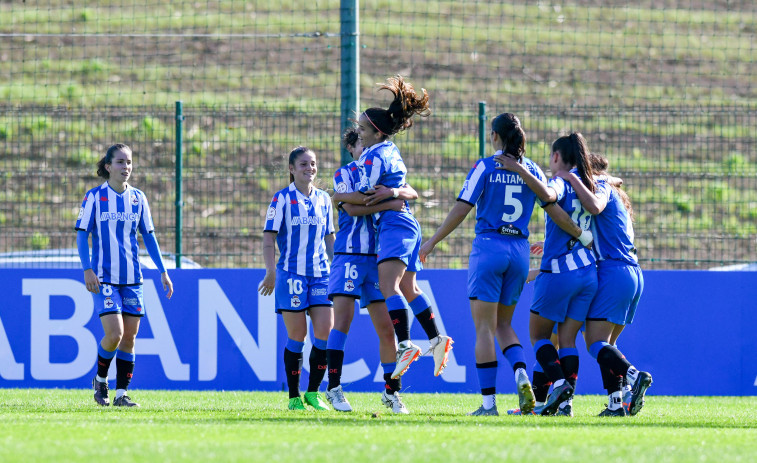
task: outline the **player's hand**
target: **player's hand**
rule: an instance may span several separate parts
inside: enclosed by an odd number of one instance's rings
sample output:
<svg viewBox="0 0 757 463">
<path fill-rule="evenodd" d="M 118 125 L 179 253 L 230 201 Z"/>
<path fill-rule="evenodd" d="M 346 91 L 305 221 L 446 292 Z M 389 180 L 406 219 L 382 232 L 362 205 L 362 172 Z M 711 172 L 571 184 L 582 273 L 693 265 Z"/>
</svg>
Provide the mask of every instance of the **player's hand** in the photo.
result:
<svg viewBox="0 0 757 463">
<path fill-rule="evenodd" d="M 266 272 L 265 276 L 263 280 L 259 286 L 258 291 L 262 296 L 267 296 L 273 293 L 275 288 L 275 273 Z"/>
<path fill-rule="evenodd" d="M 518 172 L 522 165 L 513 157 L 509 155 L 501 154 L 494 157 L 495 161 L 501 165 L 497 166 L 496 165 L 496 169 L 503 170 L 507 170 L 515 172 Z"/>
<path fill-rule="evenodd" d="M 168 271 L 161 273 L 161 280 L 163 287 L 163 288 L 166 292 L 166 295 L 167 299 L 171 299 L 173 292 L 173 284 L 167 272 Z"/>
<path fill-rule="evenodd" d="M 539 241 L 534 243 L 530 245 L 530 251 L 531 255 L 536 256 L 542 256 L 544 251 L 544 243 L 543 241 Z"/>
<path fill-rule="evenodd" d="M 92 269 L 88 269 L 84 271 L 84 277 L 86 289 L 90 292 L 95 294 L 99 294 L 100 283 L 97 278 L 97 277 Z"/>
<path fill-rule="evenodd" d="M 585 248 L 591 249 L 593 245 L 593 235 L 591 231 L 589 230 L 582 230 L 581 234 L 577 238 Z"/>
<path fill-rule="evenodd" d="M 376 185 L 374 189 L 367 192 L 366 191 L 367 195 L 364 201 L 366 206 L 372 206 L 380 203 L 387 199 L 394 197 L 394 189 L 386 187 L 382 185 Z"/>
<path fill-rule="evenodd" d="M 419 253 L 419 257 L 421 261 L 421 262 L 425 264 L 428 256 L 434 249 L 435 248 L 435 244 L 430 241 L 425 241 L 427 242 L 423 243 L 420 249 Z"/>
</svg>

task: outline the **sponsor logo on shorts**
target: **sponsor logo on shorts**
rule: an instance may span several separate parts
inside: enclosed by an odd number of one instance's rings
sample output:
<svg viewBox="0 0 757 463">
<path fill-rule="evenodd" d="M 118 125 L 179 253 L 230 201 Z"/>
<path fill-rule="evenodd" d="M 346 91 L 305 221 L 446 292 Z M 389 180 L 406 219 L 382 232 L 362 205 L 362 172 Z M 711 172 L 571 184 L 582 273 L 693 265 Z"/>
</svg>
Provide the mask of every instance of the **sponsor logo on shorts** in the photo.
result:
<svg viewBox="0 0 757 463">
<path fill-rule="evenodd" d="M 124 298 L 123 301 L 124 305 L 126 305 L 135 306 L 139 304 L 139 299 L 137 298 Z"/>
<path fill-rule="evenodd" d="M 328 295 L 328 291 L 327 288 L 315 288 L 317 289 L 313 289 L 311 293 L 314 296 L 326 296 Z"/>
<path fill-rule="evenodd" d="M 113 301 L 110 297 L 106 297 L 104 301 L 104 306 L 106 309 L 110 309 L 114 306 L 114 302 Z"/>
<path fill-rule="evenodd" d="M 344 289 L 345 291 L 350 292 L 354 290 L 355 288 L 354 282 L 351 280 L 347 280 L 344 285 Z"/>
<path fill-rule="evenodd" d="M 142 312 L 143 308 L 142 310 L 142 307 L 136 307 L 136 311 L 138 312 Z"/>
<path fill-rule="evenodd" d="M 293 295 L 291 299 L 291 307 L 298 308 L 301 304 L 300 298 L 297 295 Z"/>
</svg>

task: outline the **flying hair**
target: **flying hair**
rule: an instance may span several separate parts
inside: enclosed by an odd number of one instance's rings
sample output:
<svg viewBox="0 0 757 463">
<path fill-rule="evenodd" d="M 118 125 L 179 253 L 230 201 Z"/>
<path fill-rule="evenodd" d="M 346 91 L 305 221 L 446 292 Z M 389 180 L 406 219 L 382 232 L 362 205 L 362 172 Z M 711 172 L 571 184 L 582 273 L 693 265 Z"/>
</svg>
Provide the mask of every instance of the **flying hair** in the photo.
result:
<svg viewBox="0 0 757 463">
<path fill-rule="evenodd" d="M 376 130 L 386 137 L 392 136 L 413 126 L 412 116 L 416 115 L 424 117 L 430 116 L 429 98 L 428 93 L 422 87 L 420 96 L 410 83 L 405 81 L 402 76 L 397 75 L 387 79 L 387 83 L 379 84 L 379 90 L 388 90 L 393 94 L 394 98 L 387 109 L 373 107 L 366 110 L 364 114 Z"/>
</svg>

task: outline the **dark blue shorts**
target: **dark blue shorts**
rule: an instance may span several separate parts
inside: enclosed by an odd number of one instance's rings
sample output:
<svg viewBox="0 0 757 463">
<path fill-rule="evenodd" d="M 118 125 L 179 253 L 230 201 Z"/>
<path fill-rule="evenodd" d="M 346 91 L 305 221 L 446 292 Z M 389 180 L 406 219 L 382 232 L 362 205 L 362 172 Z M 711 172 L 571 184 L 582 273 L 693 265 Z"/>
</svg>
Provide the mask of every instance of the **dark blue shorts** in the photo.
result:
<svg viewBox="0 0 757 463">
<path fill-rule="evenodd" d="M 588 311 L 598 287 L 596 266 L 592 264 L 569 272 L 553 273 L 540 273 L 535 280 L 534 297 L 530 311 L 558 323 L 564 322 L 567 317 L 577 321 L 585 321 Z"/>
<path fill-rule="evenodd" d="M 276 313 L 287 311 L 297 312 L 309 309 L 314 306 L 333 306 L 332 302 L 328 299 L 328 277 L 308 277 L 277 269 L 275 289 L 275 299 Z"/>
<path fill-rule="evenodd" d="M 528 274 L 529 266 L 529 244 L 526 239 L 509 237 L 491 233 L 478 235 L 474 240 L 469 260 L 468 279 L 467 290 L 469 299 L 476 299 L 486 302 L 497 302 L 507 306 L 517 304 Z"/>
<path fill-rule="evenodd" d="M 379 287 L 377 263 L 376 256 L 342 254 L 338 254 L 334 256 L 329 277 L 329 299 L 333 300 L 334 296 L 346 296 L 361 300 L 361 305 L 366 306 L 371 303 L 385 301 Z"/>
<path fill-rule="evenodd" d="M 640 267 L 612 261 L 600 261 L 597 266 L 598 280 L 598 289 L 587 315 L 587 319 L 608 321 L 618 325 L 624 325 L 629 324 L 633 321 L 643 289 L 643 276 Z"/>
</svg>

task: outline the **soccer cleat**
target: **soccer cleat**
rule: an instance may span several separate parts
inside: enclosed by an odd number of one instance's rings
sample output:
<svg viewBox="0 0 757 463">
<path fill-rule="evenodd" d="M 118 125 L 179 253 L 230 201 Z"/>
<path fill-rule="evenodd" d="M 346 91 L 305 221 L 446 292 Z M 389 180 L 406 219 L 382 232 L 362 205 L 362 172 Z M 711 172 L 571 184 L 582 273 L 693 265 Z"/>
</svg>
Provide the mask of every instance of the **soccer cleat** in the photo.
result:
<svg viewBox="0 0 757 463">
<path fill-rule="evenodd" d="M 499 415 L 496 404 L 491 408 L 487 409 L 482 405 L 476 410 L 472 412 L 467 413 L 468 416 L 497 416 Z"/>
<path fill-rule="evenodd" d="M 306 409 L 300 397 L 298 396 L 299 397 L 290 398 L 289 400 L 288 409 L 291 410 L 306 410 Z"/>
<path fill-rule="evenodd" d="M 335 410 L 345 412 L 351 412 L 352 408 L 347 400 L 344 395 L 343 390 L 341 385 L 340 385 L 330 390 L 327 390 L 325 394 L 326 398 L 331 404 Z"/>
<path fill-rule="evenodd" d="M 104 406 L 109 406 L 110 404 L 108 395 L 109 391 L 107 382 L 103 382 L 97 381 L 97 379 L 93 377 L 92 385 L 95 391 L 94 394 L 94 399 L 99 405 Z"/>
<path fill-rule="evenodd" d="M 406 372 L 409 367 L 409 365 L 419 357 L 421 353 L 421 349 L 409 340 L 400 342 L 398 348 L 396 356 L 396 366 L 394 371 L 391 376 L 391 379 L 396 379 Z"/>
<path fill-rule="evenodd" d="M 507 414 L 510 415 L 534 415 L 538 414 L 536 412 L 539 408 L 540 407 L 535 407 L 531 412 L 525 413 L 520 409 L 511 409 L 507 410 Z"/>
<path fill-rule="evenodd" d="M 433 353 L 434 361 L 434 375 L 439 376 L 447 365 L 449 352 L 452 348 L 453 341 L 449 336 L 439 335 L 430 340 L 430 346 L 427 353 Z"/>
<path fill-rule="evenodd" d="M 554 388 L 544 405 L 540 411 L 540 415 L 554 415 L 559 407 L 559 404 L 571 398 L 573 394 L 573 389 L 568 382 L 564 382 L 561 386 Z"/>
<path fill-rule="evenodd" d="M 622 391 L 622 406 L 625 410 L 627 415 L 631 414 L 630 413 L 630 405 L 632 397 L 632 392 L 630 386 L 625 386 Z"/>
<path fill-rule="evenodd" d="M 392 394 L 388 394 L 385 390 L 382 394 L 381 398 L 382 402 L 386 407 L 391 409 L 393 413 L 398 414 L 409 414 L 409 412 L 402 401 L 400 396 L 398 392 Z"/>
<path fill-rule="evenodd" d="M 330 410 L 327 402 L 323 400 L 322 396 L 316 390 L 311 392 L 305 392 L 304 397 L 304 403 L 314 408 L 315 410 L 320 411 Z"/>
<path fill-rule="evenodd" d="M 614 410 L 612 410 L 608 407 L 604 410 L 597 416 L 602 417 L 615 417 L 626 416 L 626 412 L 624 408 L 622 406 Z"/>
<path fill-rule="evenodd" d="M 560 416 L 564 416 L 573 417 L 572 405 L 568 402 L 560 405 L 557 410 L 556 415 Z"/>
<path fill-rule="evenodd" d="M 640 371 L 631 391 L 631 399 L 629 403 L 629 415 L 635 415 L 640 411 L 644 404 L 644 397 L 646 390 L 652 385 L 652 376 L 648 372 Z"/>
<path fill-rule="evenodd" d="M 523 369 L 519 367 L 517 378 L 517 386 L 519 402 L 519 407 L 523 414 L 529 414 L 535 408 L 535 398 L 532 387 L 527 375 Z"/>
<path fill-rule="evenodd" d="M 114 400 L 113 405 L 119 407 L 141 407 L 136 402 L 132 401 L 132 400 L 129 396 L 124 394 L 120 397 L 118 397 Z"/>
</svg>

